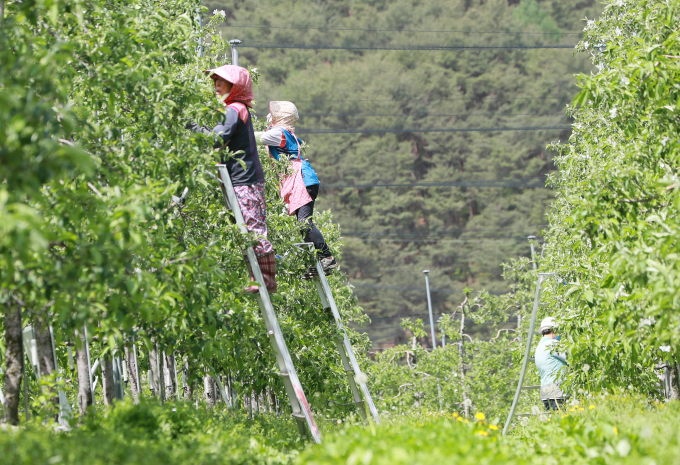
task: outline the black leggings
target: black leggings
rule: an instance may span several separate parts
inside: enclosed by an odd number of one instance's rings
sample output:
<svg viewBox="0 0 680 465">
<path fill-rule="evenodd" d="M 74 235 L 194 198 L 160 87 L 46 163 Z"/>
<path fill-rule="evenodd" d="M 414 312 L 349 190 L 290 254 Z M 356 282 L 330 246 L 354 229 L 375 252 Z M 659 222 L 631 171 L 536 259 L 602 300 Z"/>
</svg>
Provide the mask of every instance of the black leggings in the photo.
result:
<svg viewBox="0 0 680 465">
<path fill-rule="evenodd" d="M 319 190 L 319 184 L 306 187 L 308 193 L 313 200 L 299 208 L 296 212 L 298 222 L 304 223 L 300 230 L 303 236 L 304 242 L 312 242 L 320 258 L 328 258 L 332 256 L 328 246 L 326 243 L 322 234 L 312 220 L 315 200 L 317 198 Z"/>
</svg>

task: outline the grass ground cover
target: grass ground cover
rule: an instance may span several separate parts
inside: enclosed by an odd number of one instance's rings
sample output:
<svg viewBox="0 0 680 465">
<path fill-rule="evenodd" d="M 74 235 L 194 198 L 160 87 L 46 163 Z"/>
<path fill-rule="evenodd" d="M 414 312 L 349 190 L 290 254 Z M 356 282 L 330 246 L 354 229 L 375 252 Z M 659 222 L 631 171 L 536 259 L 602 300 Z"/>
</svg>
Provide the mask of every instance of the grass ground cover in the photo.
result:
<svg viewBox="0 0 680 465">
<path fill-rule="evenodd" d="M 6 429 L 0 437 L 0 462 L 10 464 L 125 464 L 142 463 L 146 465 L 199 464 L 348 464 L 438 464 L 442 463 L 479 464 L 570 464 L 574 463 L 659 465 L 676 463 L 680 452 L 680 403 L 655 404 L 638 397 L 603 396 L 547 418 L 537 418 L 518 424 L 508 437 L 502 438 L 500 420 L 487 418 L 481 413 L 466 421 L 456 414 L 420 414 L 385 418 L 382 425 L 360 425 L 350 421 L 338 424 L 336 419 L 324 424 L 324 443 L 319 446 L 303 442 L 298 438 L 296 426 L 289 419 L 272 415 L 260 415 L 250 421 L 244 415 L 226 411 L 199 409 L 185 403 L 170 403 L 163 407 L 154 404 L 118 405 L 69 432 L 54 432 L 50 427 L 34 422 L 22 429 Z"/>
</svg>

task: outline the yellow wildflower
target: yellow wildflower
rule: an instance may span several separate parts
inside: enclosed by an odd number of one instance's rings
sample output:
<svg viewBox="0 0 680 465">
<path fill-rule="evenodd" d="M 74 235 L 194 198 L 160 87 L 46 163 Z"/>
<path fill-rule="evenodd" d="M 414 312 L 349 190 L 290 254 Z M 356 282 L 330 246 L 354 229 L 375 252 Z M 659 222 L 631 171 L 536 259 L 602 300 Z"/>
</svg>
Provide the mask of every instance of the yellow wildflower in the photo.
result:
<svg viewBox="0 0 680 465">
<path fill-rule="evenodd" d="M 475 414 L 475 418 L 479 420 L 483 420 L 485 419 L 485 415 L 483 413 L 479 412 Z"/>
<path fill-rule="evenodd" d="M 589 408 L 589 409 L 593 409 L 596 407 L 594 405 L 590 405 Z"/>
<path fill-rule="evenodd" d="M 613 427 L 614 434 L 617 435 L 618 435 L 618 431 L 617 427 Z"/>
<path fill-rule="evenodd" d="M 491 434 L 486 431 L 477 431 L 474 433 L 480 435 L 485 436 L 489 436 L 487 435 Z"/>
<path fill-rule="evenodd" d="M 463 421 L 462 417 L 457 417 L 457 421 Z"/>
<path fill-rule="evenodd" d="M 491 424 L 490 426 L 489 424 L 489 429 L 494 430 L 498 430 L 498 426 Z"/>
<path fill-rule="evenodd" d="M 465 419 L 464 422 L 466 424 L 470 423 L 469 422 L 468 419 Z"/>
</svg>

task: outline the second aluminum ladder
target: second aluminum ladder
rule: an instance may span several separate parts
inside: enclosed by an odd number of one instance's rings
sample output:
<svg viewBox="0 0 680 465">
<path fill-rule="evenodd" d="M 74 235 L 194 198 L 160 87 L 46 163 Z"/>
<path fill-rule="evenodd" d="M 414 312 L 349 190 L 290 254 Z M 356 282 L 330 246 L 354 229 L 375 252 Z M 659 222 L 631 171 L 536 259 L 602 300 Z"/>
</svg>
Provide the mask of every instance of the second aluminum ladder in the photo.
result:
<svg viewBox="0 0 680 465">
<path fill-rule="evenodd" d="M 316 276 L 312 279 L 317 289 L 323 308 L 330 309 L 337 327 L 342 335 L 335 340 L 354 400 L 356 406 L 362 417 L 366 418 L 366 406 L 375 422 L 379 424 L 380 418 L 365 381 L 360 378 L 358 383 L 361 393 L 357 387 L 357 379 L 362 373 L 338 309 L 334 299 L 333 294 L 320 262 L 316 257 L 313 243 L 299 243 L 295 245 L 298 249 L 312 253 L 316 268 Z"/>
</svg>

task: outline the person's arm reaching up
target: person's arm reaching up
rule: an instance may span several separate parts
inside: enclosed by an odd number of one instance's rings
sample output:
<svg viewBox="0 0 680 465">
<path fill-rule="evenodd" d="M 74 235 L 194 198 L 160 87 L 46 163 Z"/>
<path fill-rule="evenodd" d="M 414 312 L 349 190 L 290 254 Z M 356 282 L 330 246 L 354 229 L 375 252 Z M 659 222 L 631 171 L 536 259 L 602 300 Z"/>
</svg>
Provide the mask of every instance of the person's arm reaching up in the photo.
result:
<svg viewBox="0 0 680 465">
<path fill-rule="evenodd" d="M 255 135 L 258 145 L 264 145 L 271 146 L 280 147 L 283 141 L 283 131 L 279 128 L 273 128 L 269 130 L 264 132 L 255 132 Z"/>
</svg>

